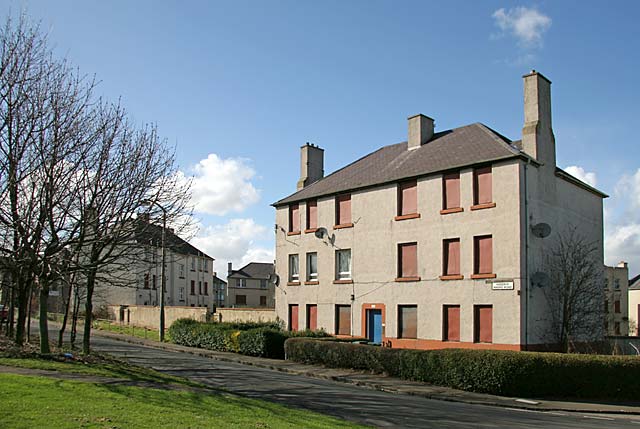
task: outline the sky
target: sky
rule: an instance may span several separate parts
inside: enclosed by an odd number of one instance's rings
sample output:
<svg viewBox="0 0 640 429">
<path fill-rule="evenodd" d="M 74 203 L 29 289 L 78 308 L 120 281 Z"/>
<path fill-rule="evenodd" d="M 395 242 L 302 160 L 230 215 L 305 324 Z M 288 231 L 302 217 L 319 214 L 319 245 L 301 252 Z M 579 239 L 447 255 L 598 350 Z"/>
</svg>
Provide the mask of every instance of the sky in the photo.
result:
<svg viewBox="0 0 640 429">
<path fill-rule="evenodd" d="M 56 55 L 67 58 L 83 72 L 99 79 L 98 94 L 115 101 L 120 99 L 137 123 L 157 123 L 160 132 L 176 150 L 181 172 L 194 177 L 193 200 L 200 229 L 191 242 L 216 259 L 215 268 L 223 277 L 229 260 L 237 267 L 250 261 L 274 260 L 274 210 L 270 204 L 294 192 L 299 175 L 299 147 L 309 141 L 325 149 L 325 174 L 383 146 L 406 140 L 407 117 L 420 112 L 436 119 L 436 132 L 480 121 L 514 140 L 520 139 L 523 122 L 522 75 L 535 68 L 552 81 L 553 124 L 559 166 L 610 195 L 605 202 L 605 263 L 630 262 L 630 275 L 640 273 L 640 143 L 636 129 L 640 112 L 638 77 L 640 66 L 640 34 L 637 30 L 640 2 L 562 1 L 511 2 L 505 1 L 303 1 L 127 1 L 5 0 L 0 6 L 2 16 L 23 11 L 46 32 Z"/>
</svg>

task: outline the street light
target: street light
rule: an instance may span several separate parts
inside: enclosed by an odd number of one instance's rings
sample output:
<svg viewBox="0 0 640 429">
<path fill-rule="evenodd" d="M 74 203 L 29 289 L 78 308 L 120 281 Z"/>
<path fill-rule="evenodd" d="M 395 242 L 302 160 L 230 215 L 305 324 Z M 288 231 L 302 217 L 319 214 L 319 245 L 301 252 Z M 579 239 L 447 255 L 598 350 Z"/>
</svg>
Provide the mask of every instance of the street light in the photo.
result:
<svg viewBox="0 0 640 429">
<path fill-rule="evenodd" d="M 143 204 L 150 206 L 156 205 L 163 213 L 162 223 L 161 244 L 162 251 L 161 262 L 161 282 L 160 305 L 159 335 L 160 342 L 164 342 L 165 320 L 165 289 L 166 285 L 165 270 L 166 248 L 165 244 L 166 224 L 166 209 L 155 200 L 144 200 Z"/>
</svg>

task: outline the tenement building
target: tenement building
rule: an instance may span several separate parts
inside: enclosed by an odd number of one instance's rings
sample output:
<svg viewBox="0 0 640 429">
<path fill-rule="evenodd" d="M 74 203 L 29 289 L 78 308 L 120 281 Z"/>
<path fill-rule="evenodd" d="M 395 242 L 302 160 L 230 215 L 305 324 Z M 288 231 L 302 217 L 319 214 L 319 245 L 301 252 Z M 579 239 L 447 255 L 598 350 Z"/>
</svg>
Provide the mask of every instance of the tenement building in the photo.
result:
<svg viewBox="0 0 640 429">
<path fill-rule="evenodd" d="M 603 199 L 607 196 L 557 167 L 551 112 L 550 81 L 535 70 L 524 76 L 524 123 L 521 140 L 513 141 L 479 122 L 436 132 L 433 119 L 421 114 L 408 117 L 408 141 L 385 146 L 324 177 L 322 148 L 307 144 L 301 148 L 301 176 L 295 193 L 276 202 L 276 272 L 281 280 L 276 292 L 276 311 L 290 329 L 323 328 L 331 334 L 364 337 L 387 346 L 414 348 L 472 347 L 519 350 L 539 348 L 554 343 L 553 323 L 544 291 L 553 286 L 545 267 L 546 256 L 566 231 L 574 231 L 595 245 L 598 269 L 603 271 Z"/>
</svg>

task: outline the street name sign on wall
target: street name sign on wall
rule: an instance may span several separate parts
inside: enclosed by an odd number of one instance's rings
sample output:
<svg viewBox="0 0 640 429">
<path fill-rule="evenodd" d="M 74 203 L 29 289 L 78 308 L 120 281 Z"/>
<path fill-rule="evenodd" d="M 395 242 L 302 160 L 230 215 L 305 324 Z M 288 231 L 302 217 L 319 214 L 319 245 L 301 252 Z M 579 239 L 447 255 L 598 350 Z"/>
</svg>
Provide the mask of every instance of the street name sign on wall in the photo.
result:
<svg viewBox="0 0 640 429">
<path fill-rule="evenodd" d="M 495 290 L 513 290 L 514 288 L 514 282 L 512 281 L 497 281 L 492 283 L 492 289 Z"/>
</svg>

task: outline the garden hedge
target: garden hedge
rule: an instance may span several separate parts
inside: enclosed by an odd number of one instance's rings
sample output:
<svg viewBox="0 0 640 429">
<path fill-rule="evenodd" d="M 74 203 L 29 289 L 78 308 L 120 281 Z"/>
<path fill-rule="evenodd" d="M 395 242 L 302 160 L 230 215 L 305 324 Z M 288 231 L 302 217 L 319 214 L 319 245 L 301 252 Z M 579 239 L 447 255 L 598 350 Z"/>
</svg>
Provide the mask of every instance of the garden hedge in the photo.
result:
<svg viewBox="0 0 640 429">
<path fill-rule="evenodd" d="M 376 346 L 298 338 L 290 338 L 285 343 L 286 359 L 307 364 L 320 364 L 330 367 L 355 369 L 464 390 L 508 396 L 635 400 L 640 399 L 640 357 L 630 356 L 612 356 L 460 349 L 424 350 L 393 349 Z"/>
<path fill-rule="evenodd" d="M 234 352 L 247 355 L 280 359 L 284 359 L 284 344 L 286 339 L 296 336 L 317 337 L 325 337 L 329 335 L 322 331 L 307 331 L 293 332 L 283 331 L 278 322 L 266 323 L 205 323 L 196 321 L 192 319 L 179 319 L 170 326 L 168 336 L 174 343 L 186 346 L 201 348 L 217 351 Z"/>
</svg>

